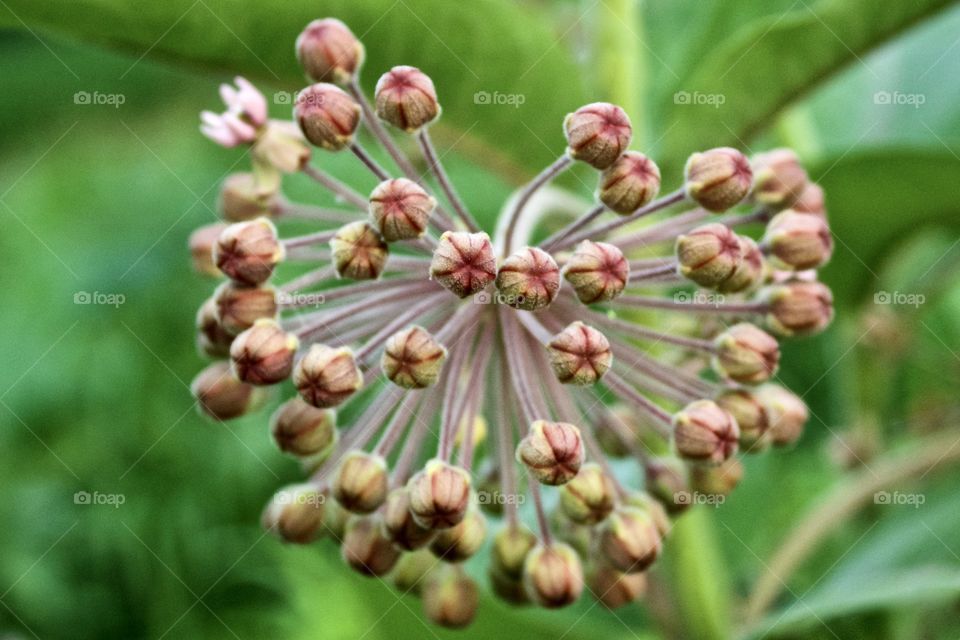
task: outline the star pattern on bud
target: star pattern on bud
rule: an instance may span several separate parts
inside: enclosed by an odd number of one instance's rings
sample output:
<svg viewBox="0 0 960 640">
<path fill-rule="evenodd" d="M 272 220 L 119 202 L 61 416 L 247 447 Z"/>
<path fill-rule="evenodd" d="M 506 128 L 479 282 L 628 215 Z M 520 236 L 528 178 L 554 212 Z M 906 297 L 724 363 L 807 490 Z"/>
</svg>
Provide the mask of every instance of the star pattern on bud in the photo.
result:
<svg viewBox="0 0 960 640">
<path fill-rule="evenodd" d="M 555 298 L 560 288 L 560 270 L 555 260 L 547 252 L 535 247 L 528 247 L 508 257 L 497 272 L 496 286 L 508 305 L 517 309 L 532 311 L 549 306 Z"/>
<path fill-rule="evenodd" d="M 577 320 L 555 336 L 547 345 L 553 370 L 559 381 L 565 384 L 572 384 L 584 386 L 593 385 L 610 369 L 613 358 L 609 342 L 600 331 Z"/>
</svg>

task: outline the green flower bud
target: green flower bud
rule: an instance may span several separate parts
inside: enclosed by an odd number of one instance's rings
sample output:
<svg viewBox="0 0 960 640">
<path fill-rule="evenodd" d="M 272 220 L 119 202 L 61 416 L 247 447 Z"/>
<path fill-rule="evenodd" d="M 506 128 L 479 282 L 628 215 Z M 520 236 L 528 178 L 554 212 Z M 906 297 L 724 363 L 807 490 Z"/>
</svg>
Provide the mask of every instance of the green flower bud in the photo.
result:
<svg viewBox="0 0 960 640">
<path fill-rule="evenodd" d="M 241 333 L 233 340 L 230 350 L 233 370 L 238 379 L 253 385 L 269 385 L 279 383 L 291 376 L 294 356 L 299 346 L 299 342 L 296 336 L 283 330 L 274 319 L 260 319 L 255 322 L 253 326 Z"/>
<path fill-rule="evenodd" d="M 660 171 L 656 164 L 643 154 L 635 151 L 627 151 L 601 173 L 598 196 L 605 206 L 618 214 L 627 215 L 651 202 L 659 192 L 661 179 Z"/>
<path fill-rule="evenodd" d="M 568 423 L 537 420 L 531 425 L 528 433 L 517 446 L 516 455 L 518 461 L 524 464 L 540 483 L 556 486 L 564 484 L 576 476 L 583 462 L 584 454 L 580 431 L 576 426 Z"/>
<path fill-rule="evenodd" d="M 739 436 L 739 429 L 734 417 L 711 400 L 695 400 L 673 416 L 674 444 L 678 454 L 683 458 L 691 461 L 718 464 L 730 457 L 737 451 Z"/>
<path fill-rule="evenodd" d="M 360 123 L 361 109 L 354 99 L 341 89 L 331 84 L 319 83 L 307 87 L 298 94 L 294 108 L 294 117 L 308 142 L 316 146 L 331 151 L 338 151 L 353 144 L 356 131 Z"/>
<path fill-rule="evenodd" d="M 381 182 L 372 192 L 369 199 L 369 206 L 371 218 L 382 236 L 388 242 L 417 238 L 425 232 L 429 218 L 436 206 L 436 200 L 431 196 L 418 184 L 405 178 L 398 178 Z"/>
<path fill-rule="evenodd" d="M 281 451 L 299 457 L 320 456 L 332 449 L 338 438 L 336 427 L 336 413 L 329 409 L 318 409 L 308 404 L 298 397 L 294 397 L 280 406 L 272 416 L 270 429 L 274 441 Z"/>
<path fill-rule="evenodd" d="M 261 391 L 251 385 L 242 382 L 235 378 L 228 362 L 215 362 L 199 373 L 191 383 L 191 391 L 201 412 L 217 420 L 227 420 L 239 417 L 259 407 L 264 397 Z"/>
<path fill-rule="evenodd" d="M 334 266 L 341 277 L 356 280 L 377 279 L 385 267 L 389 253 L 388 245 L 371 225 L 365 222 L 357 221 L 341 227 L 330 241 Z"/>
<path fill-rule="evenodd" d="M 382 528 L 377 516 L 354 516 L 347 522 L 341 547 L 341 554 L 344 561 L 353 569 L 362 575 L 379 577 L 384 576 L 390 572 L 399 560 L 401 553 L 382 533 Z"/>
<path fill-rule="evenodd" d="M 411 477 L 407 484 L 410 495 L 410 510 L 417 522 L 423 527 L 430 529 L 444 529 L 452 527 L 460 523 L 466 515 L 470 496 L 470 475 L 463 469 L 449 464 L 438 459 L 433 459 L 427 463 L 424 469 Z"/>
<path fill-rule="evenodd" d="M 445 566 L 431 572 L 426 578 L 422 593 L 424 613 L 431 621 L 444 627 L 457 629 L 466 627 L 471 623 L 479 606 L 479 590 L 475 582 L 459 567 Z"/>
<path fill-rule="evenodd" d="M 379 78 L 375 90 L 375 100 L 377 117 L 406 132 L 412 133 L 432 122 L 441 114 L 434 85 L 431 79 L 419 69 L 409 66 L 396 66 Z"/>
<path fill-rule="evenodd" d="M 611 244 L 586 240 L 578 244 L 574 253 L 564 266 L 563 273 L 565 278 L 573 287 L 580 301 L 587 304 L 612 300 L 622 293 L 629 278 L 629 263 L 620 249 Z"/>
<path fill-rule="evenodd" d="M 273 533 L 286 542 L 304 544 L 312 542 L 323 532 L 325 496 L 312 484 L 300 484 L 286 487 L 277 492 L 273 497 L 263 513 L 262 522 L 264 528 Z"/>
<path fill-rule="evenodd" d="M 590 589 L 600 603 L 609 609 L 615 609 L 639 600 L 645 594 L 647 587 L 647 579 L 645 573 L 624 573 L 603 563 L 597 566 L 590 572 L 589 579 Z"/>
<path fill-rule="evenodd" d="M 433 255 L 430 270 L 431 278 L 460 298 L 465 298 L 485 289 L 497 277 L 496 262 L 489 236 L 484 232 L 475 233 L 446 231 L 441 236 Z"/>
<path fill-rule="evenodd" d="M 676 252 L 680 274 L 703 287 L 712 288 L 719 287 L 734 277 L 741 263 L 742 250 L 738 236 L 722 223 L 711 223 L 696 228 L 686 234 L 679 236 L 676 243 Z"/>
<path fill-rule="evenodd" d="M 751 191 L 753 176 L 749 161 L 743 154 L 735 149 L 725 147 L 694 154 L 688 159 L 685 170 L 685 188 L 687 195 L 705 209 L 712 212 L 722 212 L 739 204 Z"/>
<path fill-rule="evenodd" d="M 547 346 L 550 362 L 555 375 L 561 383 L 582 386 L 594 385 L 611 367 L 613 358 L 609 342 L 601 331 L 577 321 L 567 326 L 563 331 L 553 337 Z"/>
<path fill-rule="evenodd" d="M 414 518 L 410 510 L 410 501 L 409 492 L 406 487 L 394 489 L 387 497 L 383 513 L 383 534 L 402 550 L 411 551 L 425 547 L 435 536 L 436 532 L 431 529 L 423 528 Z"/>
<path fill-rule="evenodd" d="M 440 530 L 430 544 L 430 551 L 441 560 L 454 563 L 463 561 L 471 557 L 480 549 L 486 537 L 487 527 L 486 519 L 478 509 L 469 509 L 463 520 L 452 527 Z"/>
<path fill-rule="evenodd" d="M 616 487 L 613 481 L 600 465 L 593 463 L 586 463 L 581 468 L 577 475 L 561 488 L 560 497 L 560 504 L 565 515 L 574 522 L 581 524 L 595 524 L 605 519 L 614 508 L 616 496 Z"/>
<path fill-rule="evenodd" d="M 346 83 L 356 74 L 364 60 L 365 53 L 363 45 L 342 21 L 332 18 L 311 21 L 297 38 L 295 47 L 298 60 L 308 76 L 318 82 L 329 82 Z"/>
<path fill-rule="evenodd" d="M 362 386 L 363 378 L 352 351 L 346 347 L 335 348 L 320 344 L 313 344 L 296 365 L 293 374 L 293 381 L 302 398 L 311 405 L 318 408 L 330 408 L 342 403 Z"/>
<path fill-rule="evenodd" d="M 776 373 L 780 357 L 779 346 L 775 338 L 750 323 L 738 323 L 720 334 L 714 341 L 715 352 L 713 360 L 714 368 L 723 376 L 744 384 L 756 384 L 766 381 Z"/>
<path fill-rule="evenodd" d="M 491 557 L 492 566 L 498 570 L 505 576 L 515 581 L 519 581 L 522 577 L 524 564 L 527 556 L 530 551 L 537 543 L 536 535 L 522 523 L 515 526 L 509 526 L 501 530 L 494 536 Z"/>
<path fill-rule="evenodd" d="M 342 457 L 333 486 L 333 494 L 338 503 L 348 511 L 359 514 L 370 514 L 384 503 L 388 490 L 388 467 L 383 457 L 361 451 L 351 451 Z"/>
<path fill-rule="evenodd" d="M 766 410 L 769 417 L 769 425 L 768 435 L 772 443 L 776 446 L 786 446 L 792 444 L 798 440 L 802 434 L 805 425 L 809 418 L 809 410 L 801 398 L 787 389 L 778 385 L 768 384 L 756 389 L 757 397 Z"/>
<path fill-rule="evenodd" d="M 414 325 L 396 333 L 387 340 L 381 360 L 381 368 L 385 376 L 398 386 L 408 389 L 421 389 L 434 385 L 438 379 L 447 355 L 447 350 L 424 328 Z"/>
<path fill-rule="evenodd" d="M 598 543 L 601 554 L 612 567 L 624 573 L 637 573 L 645 570 L 658 558 L 662 548 L 661 536 L 656 524 L 649 512 L 636 507 L 626 506 L 617 509 L 605 520 L 600 529 Z"/>
<path fill-rule="evenodd" d="M 402 554 L 390 576 L 395 587 L 402 595 L 411 594 L 419 596 L 422 592 L 427 576 L 438 564 L 436 558 L 425 549 Z"/>
<path fill-rule="evenodd" d="M 562 543 L 555 543 L 548 546 L 539 544 L 528 553 L 524 566 L 523 582 L 529 598 L 542 607 L 551 608 L 558 608 L 567 606 L 579 599 L 583 589 L 584 579 L 580 559 L 571 547 Z"/>
<path fill-rule="evenodd" d="M 763 451 L 769 442 L 765 435 L 769 428 L 769 418 L 766 408 L 754 392 L 742 389 L 727 390 L 717 397 L 716 401 L 719 406 L 730 413 L 736 420 L 740 430 L 739 447 L 746 453 Z"/>
<path fill-rule="evenodd" d="M 829 287 L 819 282 L 796 281 L 772 286 L 761 292 L 760 297 L 766 300 L 770 306 L 767 318 L 767 323 L 770 329 L 782 336 L 809 335 L 821 332 L 829 325 L 833 317 L 833 297 Z"/>
<path fill-rule="evenodd" d="M 573 159 L 585 162 L 602 171 L 612 165 L 628 148 L 632 137 L 632 127 L 628 116 L 622 108 L 608 103 L 593 103 L 584 106 L 567 115 L 564 122 L 564 129 L 568 145 L 567 152 Z"/>
<path fill-rule="evenodd" d="M 769 247 L 775 266 L 786 269 L 801 270 L 818 268 L 828 262 L 832 254 L 833 242 L 831 233 L 824 219 L 817 216 L 786 210 L 774 217 L 768 225 L 764 239 L 765 244 Z"/>
<path fill-rule="evenodd" d="M 278 312 L 278 307 L 276 299 L 276 292 L 271 286 L 246 286 L 230 282 L 225 282 L 217 288 L 213 296 L 216 304 L 216 317 L 225 331 L 230 334 L 236 335 L 253 326 L 258 319 L 276 319 Z"/>
<path fill-rule="evenodd" d="M 560 288 L 560 273 L 558 265 L 551 255 L 536 247 L 527 247 L 508 257 L 503 263 L 497 273 L 496 286 L 504 298 L 506 304 L 517 309 L 532 311 L 549 306 L 555 298 Z"/>
</svg>

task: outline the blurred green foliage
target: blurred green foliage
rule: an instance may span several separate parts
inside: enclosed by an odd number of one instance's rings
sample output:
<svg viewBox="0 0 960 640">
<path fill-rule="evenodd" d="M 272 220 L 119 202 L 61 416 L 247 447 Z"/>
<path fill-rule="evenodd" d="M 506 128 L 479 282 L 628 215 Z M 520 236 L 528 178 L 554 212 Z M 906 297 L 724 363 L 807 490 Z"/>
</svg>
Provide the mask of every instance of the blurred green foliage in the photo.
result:
<svg viewBox="0 0 960 640">
<path fill-rule="evenodd" d="M 0 73 L 4 83 L 0 162 L 4 311 L 0 318 L 0 446 L 5 453 L 0 479 L 8 497 L 0 506 L 0 632 L 40 638 L 239 637 L 407 638 L 438 637 L 656 637 L 654 618 L 664 635 L 707 637 L 733 625 L 737 633 L 783 637 L 955 638 L 960 572 L 956 475 L 933 472 L 901 488 L 925 495 L 922 507 L 870 505 L 854 512 L 788 577 L 772 612 L 757 627 L 745 628 L 739 607 L 801 515 L 827 492 L 852 480 L 837 458 L 868 475 L 885 451 L 921 446 L 934 433 L 957 428 L 960 327 L 957 177 L 960 173 L 960 60 L 956 47 L 960 12 L 951 1 L 651 0 L 630 9 L 625 30 L 621 2 L 328 1 L 324 3 L 179 0 L 141 5 L 111 0 L 5 1 L 0 9 Z M 822 337 L 785 345 L 783 381 L 806 397 L 815 417 L 797 449 L 748 459 L 745 482 L 721 509 L 699 512 L 682 536 L 710 562 L 670 545 L 656 576 L 681 588 L 658 599 L 680 598 L 682 615 L 665 620 L 640 606 L 608 613 L 586 601 L 563 613 L 510 609 L 487 597 L 472 629 L 456 634 L 423 625 L 414 597 L 399 599 L 383 584 L 347 573 L 330 545 L 288 549 L 263 536 L 255 520 L 276 485 L 299 478 L 297 466 L 274 452 L 264 429 L 266 411 L 221 427 L 195 415 L 187 384 L 202 362 L 192 349 L 194 310 L 211 286 L 190 271 L 184 244 L 191 229 L 214 220 L 218 181 L 244 164 L 243 154 L 218 149 L 197 134 L 197 111 L 217 105 L 216 84 L 241 71 L 271 91 L 295 89 L 301 83 L 291 47 L 298 30 L 320 12 L 345 19 L 368 44 L 367 85 L 391 64 L 415 63 L 435 77 L 444 107 L 444 159 L 466 200 L 490 222 L 514 185 L 560 153 L 562 115 L 580 103 L 623 93 L 590 70 L 608 47 L 629 56 L 640 146 L 662 162 L 671 185 L 685 156 L 696 148 L 729 143 L 749 149 L 785 144 L 798 148 L 826 190 L 838 251 L 823 277 L 838 293 L 838 322 Z M 520 108 L 477 104 L 476 91 L 524 94 Z M 724 95 L 720 107 L 677 104 L 676 91 Z M 883 292 L 925 295 L 919 307 L 873 304 Z M 122 106 L 75 103 L 76 92 L 123 95 Z M 79 292 L 122 295 L 122 305 L 76 303 Z M 370 187 L 342 158 L 323 159 L 333 172 Z M 76 492 L 122 497 L 123 505 L 75 503 Z M 320 201 L 308 182 L 294 181 L 289 191 L 295 199 Z M 877 94 L 925 96 L 923 105 L 886 103 Z M 590 177 L 567 185 L 588 197 Z M 274 117 L 285 117 L 289 106 L 273 104 Z M 599 29 L 627 41 L 594 38 Z"/>
</svg>

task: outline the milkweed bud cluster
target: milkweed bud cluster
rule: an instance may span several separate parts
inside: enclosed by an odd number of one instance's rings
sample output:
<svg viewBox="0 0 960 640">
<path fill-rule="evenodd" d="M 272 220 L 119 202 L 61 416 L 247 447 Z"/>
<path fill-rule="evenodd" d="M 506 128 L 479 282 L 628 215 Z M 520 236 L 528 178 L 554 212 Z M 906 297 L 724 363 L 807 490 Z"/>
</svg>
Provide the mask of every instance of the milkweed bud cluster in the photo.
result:
<svg viewBox="0 0 960 640">
<path fill-rule="evenodd" d="M 196 313 L 196 351 L 212 360 L 190 384 L 198 410 L 218 422 L 257 412 L 273 389 L 293 387 L 268 421 L 276 451 L 299 464 L 308 479 L 279 489 L 262 512 L 262 525 L 282 541 L 304 545 L 323 538 L 338 543 L 344 564 L 363 575 L 378 577 L 421 599 L 425 618 L 452 629 L 471 624 L 481 597 L 471 558 L 489 552 L 486 579 L 492 592 L 505 602 L 555 608 L 571 605 L 587 590 L 610 610 L 643 598 L 649 571 L 668 545 L 672 521 L 694 506 L 693 495 L 727 496 L 745 476 L 741 455 L 787 448 L 801 437 L 809 412 L 799 396 L 772 381 L 783 363 L 778 338 L 819 333 L 833 320 L 833 296 L 813 271 L 828 263 L 833 247 L 822 188 L 811 182 L 796 153 L 785 148 L 747 156 L 727 146 L 693 152 L 678 183 L 669 191 L 655 159 L 634 148 L 631 121 L 622 107 L 601 102 L 584 105 L 556 124 L 557 159 L 507 202 L 499 224 L 483 230 L 460 199 L 430 142 L 431 127 L 443 114 L 437 87 L 424 69 L 397 65 L 379 77 L 370 100 L 360 84 L 365 48 L 345 24 L 330 17 L 309 23 L 294 48 L 309 83 L 297 96 L 287 120 L 270 120 L 265 97 L 242 77 L 220 88 L 226 111 L 201 114 L 201 131 L 222 147 L 248 146 L 252 166 L 227 176 L 218 195 L 222 222 L 200 228 L 188 239 L 195 270 L 223 280 Z M 595 203 L 569 225 L 555 212 L 540 220 L 526 208 L 536 191 L 574 163 L 580 171 L 596 171 Z M 375 178 L 355 188 L 310 163 L 318 156 L 348 149 Z M 332 209 L 291 202 L 282 194 L 285 174 L 302 172 L 334 196 Z M 362 126 L 381 147 L 384 154 L 369 154 L 359 145 Z M 418 147 L 431 177 L 422 176 L 404 150 Z M 620 473 L 631 461 L 641 466 L 637 473 Z"/>
</svg>

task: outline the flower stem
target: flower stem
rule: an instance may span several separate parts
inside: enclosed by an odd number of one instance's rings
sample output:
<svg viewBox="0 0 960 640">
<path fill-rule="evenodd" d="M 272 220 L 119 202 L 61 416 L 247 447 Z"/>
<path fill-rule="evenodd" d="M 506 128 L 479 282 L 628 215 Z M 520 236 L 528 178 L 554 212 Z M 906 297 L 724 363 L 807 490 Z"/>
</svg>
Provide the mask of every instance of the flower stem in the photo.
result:
<svg viewBox="0 0 960 640">
<path fill-rule="evenodd" d="M 477 232 L 481 229 L 457 193 L 454 186 L 441 163 L 426 127 L 417 134 L 417 139 L 430 169 L 439 183 L 446 196 L 447 200 L 470 231 Z"/>
<path fill-rule="evenodd" d="M 390 175 L 357 143 L 355 142 L 350 145 L 350 149 L 354 154 L 380 181 L 384 181 L 390 179 Z"/>
<path fill-rule="evenodd" d="M 555 250 L 564 249 L 586 239 L 602 238 L 611 232 L 644 217 L 667 208 L 686 199 L 685 192 L 682 188 L 652 202 L 628 215 L 620 217 L 602 226 L 592 229 L 586 229 L 567 237 L 564 241 L 555 246 Z"/>
<path fill-rule="evenodd" d="M 310 177 L 331 192 L 339 199 L 344 202 L 351 204 L 364 212 L 368 209 L 368 200 L 347 185 L 326 173 L 310 165 L 305 165 L 302 170 L 304 174 Z"/>
<path fill-rule="evenodd" d="M 545 169 L 522 189 L 518 196 L 513 208 L 510 212 L 506 229 L 503 256 L 510 255 L 516 227 L 523 209 L 537 190 L 549 182 L 572 165 L 573 159 L 565 153 Z"/>
</svg>

